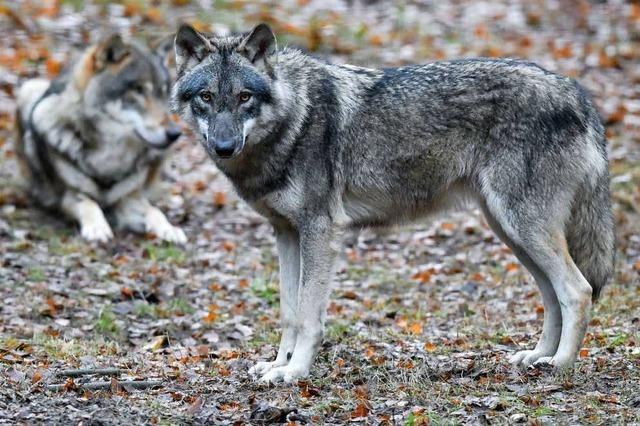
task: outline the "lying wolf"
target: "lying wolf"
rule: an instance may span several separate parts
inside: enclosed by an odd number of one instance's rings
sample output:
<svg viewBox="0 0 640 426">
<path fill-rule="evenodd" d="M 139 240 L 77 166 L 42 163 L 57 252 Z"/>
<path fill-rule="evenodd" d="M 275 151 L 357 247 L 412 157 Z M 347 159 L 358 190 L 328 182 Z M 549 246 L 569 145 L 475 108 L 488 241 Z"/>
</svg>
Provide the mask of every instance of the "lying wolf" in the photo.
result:
<svg viewBox="0 0 640 426">
<path fill-rule="evenodd" d="M 516 353 L 510 360 L 516 364 L 549 363 L 558 368 L 572 367 L 585 334 L 591 306 L 612 274 L 614 251 L 613 219 L 610 204 L 608 163 L 603 128 L 588 95 L 576 82 L 531 64 L 512 60 L 470 59 L 380 70 L 328 64 L 291 49 L 277 51 L 275 36 L 263 23 L 244 36 L 218 37 L 202 34 L 187 26 L 180 28 L 175 41 L 178 76 L 171 98 L 175 108 L 198 132 L 208 154 L 231 181 L 240 195 L 271 222 L 275 231 L 280 260 L 280 286 L 282 334 L 278 355 L 274 362 L 260 362 L 250 370 L 264 381 L 292 381 L 307 375 L 321 343 L 332 270 L 341 232 L 346 228 L 395 225 L 419 219 L 468 199 L 480 207 L 492 228 L 536 278 L 544 303 L 544 326 L 536 348 Z"/>
<path fill-rule="evenodd" d="M 82 236 L 89 241 L 105 241 L 114 236 L 103 212 L 105 208 L 112 208 L 119 225 L 138 232 L 150 232 L 165 240 L 178 243 L 186 242 L 184 231 L 170 224 L 164 214 L 145 199 L 144 192 L 157 175 L 166 150 L 181 134 L 180 128 L 168 119 L 169 74 L 165 61 L 172 45 L 171 41 L 159 44 L 154 52 L 132 44 L 126 44 L 116 34 L 89 48 L 76 63 L 51 82 L 40 79 L 29 80 L 20 87 L 17 102 L 17 151 L 30 193 L 38 204 L 48 209 L 62 212 L 79 223 Z"/>
</svg>

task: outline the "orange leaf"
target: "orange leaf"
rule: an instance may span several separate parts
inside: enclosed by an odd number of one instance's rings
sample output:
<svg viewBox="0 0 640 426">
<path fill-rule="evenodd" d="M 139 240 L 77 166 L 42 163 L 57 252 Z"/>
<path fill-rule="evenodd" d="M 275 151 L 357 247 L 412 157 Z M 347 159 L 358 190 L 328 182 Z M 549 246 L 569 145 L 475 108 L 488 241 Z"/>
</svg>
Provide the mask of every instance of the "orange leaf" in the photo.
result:
<svg viewBox="0 0 640 426">
<path fill-rule="evenodd" d="M 398 362 L 397 366 L 400 368 L 409 369 L 413 369 L 414 367 L 412 360 L 408 359 L 407 360 L 403 360 Z"/>
<path fill-rule="evenodd" d="M 514 272 L 519 270 L 519 265 L 515 263 L 508 263 L 505 267 L 506 271 L 509 272 Z"/>
<path fill-rule="evenodd" d="M 353 419 L 358 418 L 365 417 L 367 416 L 369 411 L 367 407 L 364 403 L 359 403 L 361 404 L 358 404 L 355 410 L 351 413 L 350 417 Z"/>
<path fill-rule="evenodd" d="M 584 348 L 580 350 L 579 355 L 580 358 L 586 358 L 589 354 L 589 350 L 585 348 Z"/>
<path fill-rule="evenodd" d="M 430 342 L 426 342 L 424 345 L 424 349 L 428 352 L 432 352 L 436 351 L 437 347 L 434 343 Z"/>
<path fill-rule="evenodd" d="M 121 297 L 124 299 L 132 299 L 134 295 L 133 291 L 129 288 L 127 287 L 123 287 L 120 289 Z"/>
<path fill-rule="evenodd" d="M 430 269 L 418 272 L 414 274 L 411 278 L 418 281 L 422 283 L 426 283 L 430 282 L 432 276 L 435 272 L 434 268 L 430 268 Z"/>
<path fill-rule="evenodd" d="M 57 76 L 59 74 L 62 67 L 62 63 L 52 58 L 48 58 L 45 62 L 45 66 L 47 73 L 50 78 L 53 77 Z"/>
<path fill-rule="evenodd" d="M 34 384 L 38 382 L 42 379 L 42 373 L 41 375 L 40 371 L 36 371 L 32 377 L 32 378 L 31 382 Z"/>
<path fill-rule="evenodd" d="M 418 323 L 419 322 L 414 322 L 407 328 L 410 333 L 413 334 L 421 334 L 423 330 L 422 324 Z"/>
<path fill-rule="evenodd" d="M 214 205 L 219 208 L 220 208 L 226 205 L 226 196 L 224 192 L 215 192 L 214 197 Z"/>
</svg>

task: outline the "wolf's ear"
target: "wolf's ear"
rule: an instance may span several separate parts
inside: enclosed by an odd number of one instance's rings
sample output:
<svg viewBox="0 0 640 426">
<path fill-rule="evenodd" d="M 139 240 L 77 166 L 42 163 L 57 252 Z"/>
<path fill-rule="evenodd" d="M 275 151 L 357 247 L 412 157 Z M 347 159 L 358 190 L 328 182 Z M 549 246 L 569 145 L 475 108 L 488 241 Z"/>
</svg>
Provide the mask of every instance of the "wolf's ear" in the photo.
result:
<svg viewBox="0 0 640 426">
<path fill-rule="evenodd" d="M 100 43 L 97 48 L 94 55 L 96 68 L 100 70 L 111 64 L 115 64 L 120 62 L 127 56 L 129 55 L 130 51 L 129 47 L 124 43 L 120 35 L 116 34 L 109 37 Z"/>
<path fill-rule="evenodd" d="M 201 62 L 207 55 L 213 51 L 213 47 L 211 43 L 205 36 L 201 34 L 189 25 L 183 24 L 179 29 L 175 38 L 175 52 L 176 64 L 179 77 L 183 74 L 185 70 Z"/>
<path fill-rule="evenodd" d="M 152 52 L 161 59 L 164 64 L 167 65 L 169 58 L 170 51 L 172 52 L 176 35 L 177 34 L 171 34 L 155 40 L 154 40 L 149 43 L 149 46 Z"/>
<path fill-rule="evenodd" d="M 270 70 L 270 66 L 267 59 L 276 52 L 277 48 L 276 39 L 274 34 L 269 26 L 263 23 L 261 23 L 254 28 L 251 32 L 241 43 L 238 47 L 237 51 L 251 61 L 255 65 L 259 67 L 263 66 L 268 70 Z"/>
</svg>

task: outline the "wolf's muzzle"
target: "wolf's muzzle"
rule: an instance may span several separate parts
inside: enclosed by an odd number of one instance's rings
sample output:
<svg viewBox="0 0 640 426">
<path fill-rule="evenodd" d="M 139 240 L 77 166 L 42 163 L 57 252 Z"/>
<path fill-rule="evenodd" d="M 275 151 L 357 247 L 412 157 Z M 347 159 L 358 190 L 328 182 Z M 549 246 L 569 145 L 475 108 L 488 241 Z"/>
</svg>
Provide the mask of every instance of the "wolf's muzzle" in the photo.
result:
<svg viewBox="0 0 640 426">
<path fill-rule="evenodd" d="M 171 126 L 165 130 L 165 135 L 170 144 L 174 142 L 181 136 L 182 132 L 180 128 L 176 126 Z"/>
<path fill-rule="evenodd" d="M 232 139 L 228 139 L 224 140 L 215 140 L 214 145 L 214 149 L 217 155 L 222 158 L 228 158 L 232 157 L 235 151 L 236 146 L 236 142 Z"/>
</svg>

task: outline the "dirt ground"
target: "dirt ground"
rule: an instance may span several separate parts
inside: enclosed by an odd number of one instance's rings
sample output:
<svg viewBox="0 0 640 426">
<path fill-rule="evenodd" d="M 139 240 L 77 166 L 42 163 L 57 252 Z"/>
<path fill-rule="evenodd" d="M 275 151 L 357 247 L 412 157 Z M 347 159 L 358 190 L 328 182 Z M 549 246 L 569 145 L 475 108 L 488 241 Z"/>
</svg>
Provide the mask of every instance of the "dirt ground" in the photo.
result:
<svg viewBox="0 0 640 426">
<path fill-rule="evenodd" d="M 0 232 L 0 424 L 233 424 L 281 422 L 317 424 L 640 424 L 640 5 L 622 2 L 461 0 L 448 2 L 318 1 L 224 1 L 118 2 L 71 0 L 42 2 L 0 1 Z M 591 92 L 607 126 L 618 244 L 616 277 L 594 309 L 581 355 L 574 372 L 559 374 L 543 369 L 520 370 L 507 364 L 509 353 L 534 345 L 541 329 L 543 308 L 533 279 L 489 229 L 477 211 L 449 214 L 430 223 L 384 233 L 366 231 L 349 236 L 337 270 L 325 341 L 309 379 L 292 385 L 260 386 L 246 373 L 253 362 L 274 358 L 278 340 L 277 258 L 271 228 L 234 195 L 228 184 L 191 137 L 184 137 L 170 153 L 158 191 L 158 204 L 187 234 L 190 242 L 182 247 L 160 243 L 151 237 L 119 232 L 110 244 L 86 244 L 72 225 L 34 208 L 20 187 L 12 146 L 15 86 L 28 77 L 56 75 L 73 49 L 114 30 L 149 40 L 174 30 L 182 20 L 220 32 L 243 30 L 260 21 L 270 22 L 279 35 L 279 45 L 294 44 L 337 62 L 385 66 L 471 56 L 504 56 L 530 59 L 551 70 L 577 78 Z M 67 379 L 64 370 L 118 368 L 115 376 L 97 374 Z M 158 381 L 146 389 L 134 389 L 127 380 Z M 106 382 L 104 389 L 82 390 L 82 385 Z"/>
</svg>

